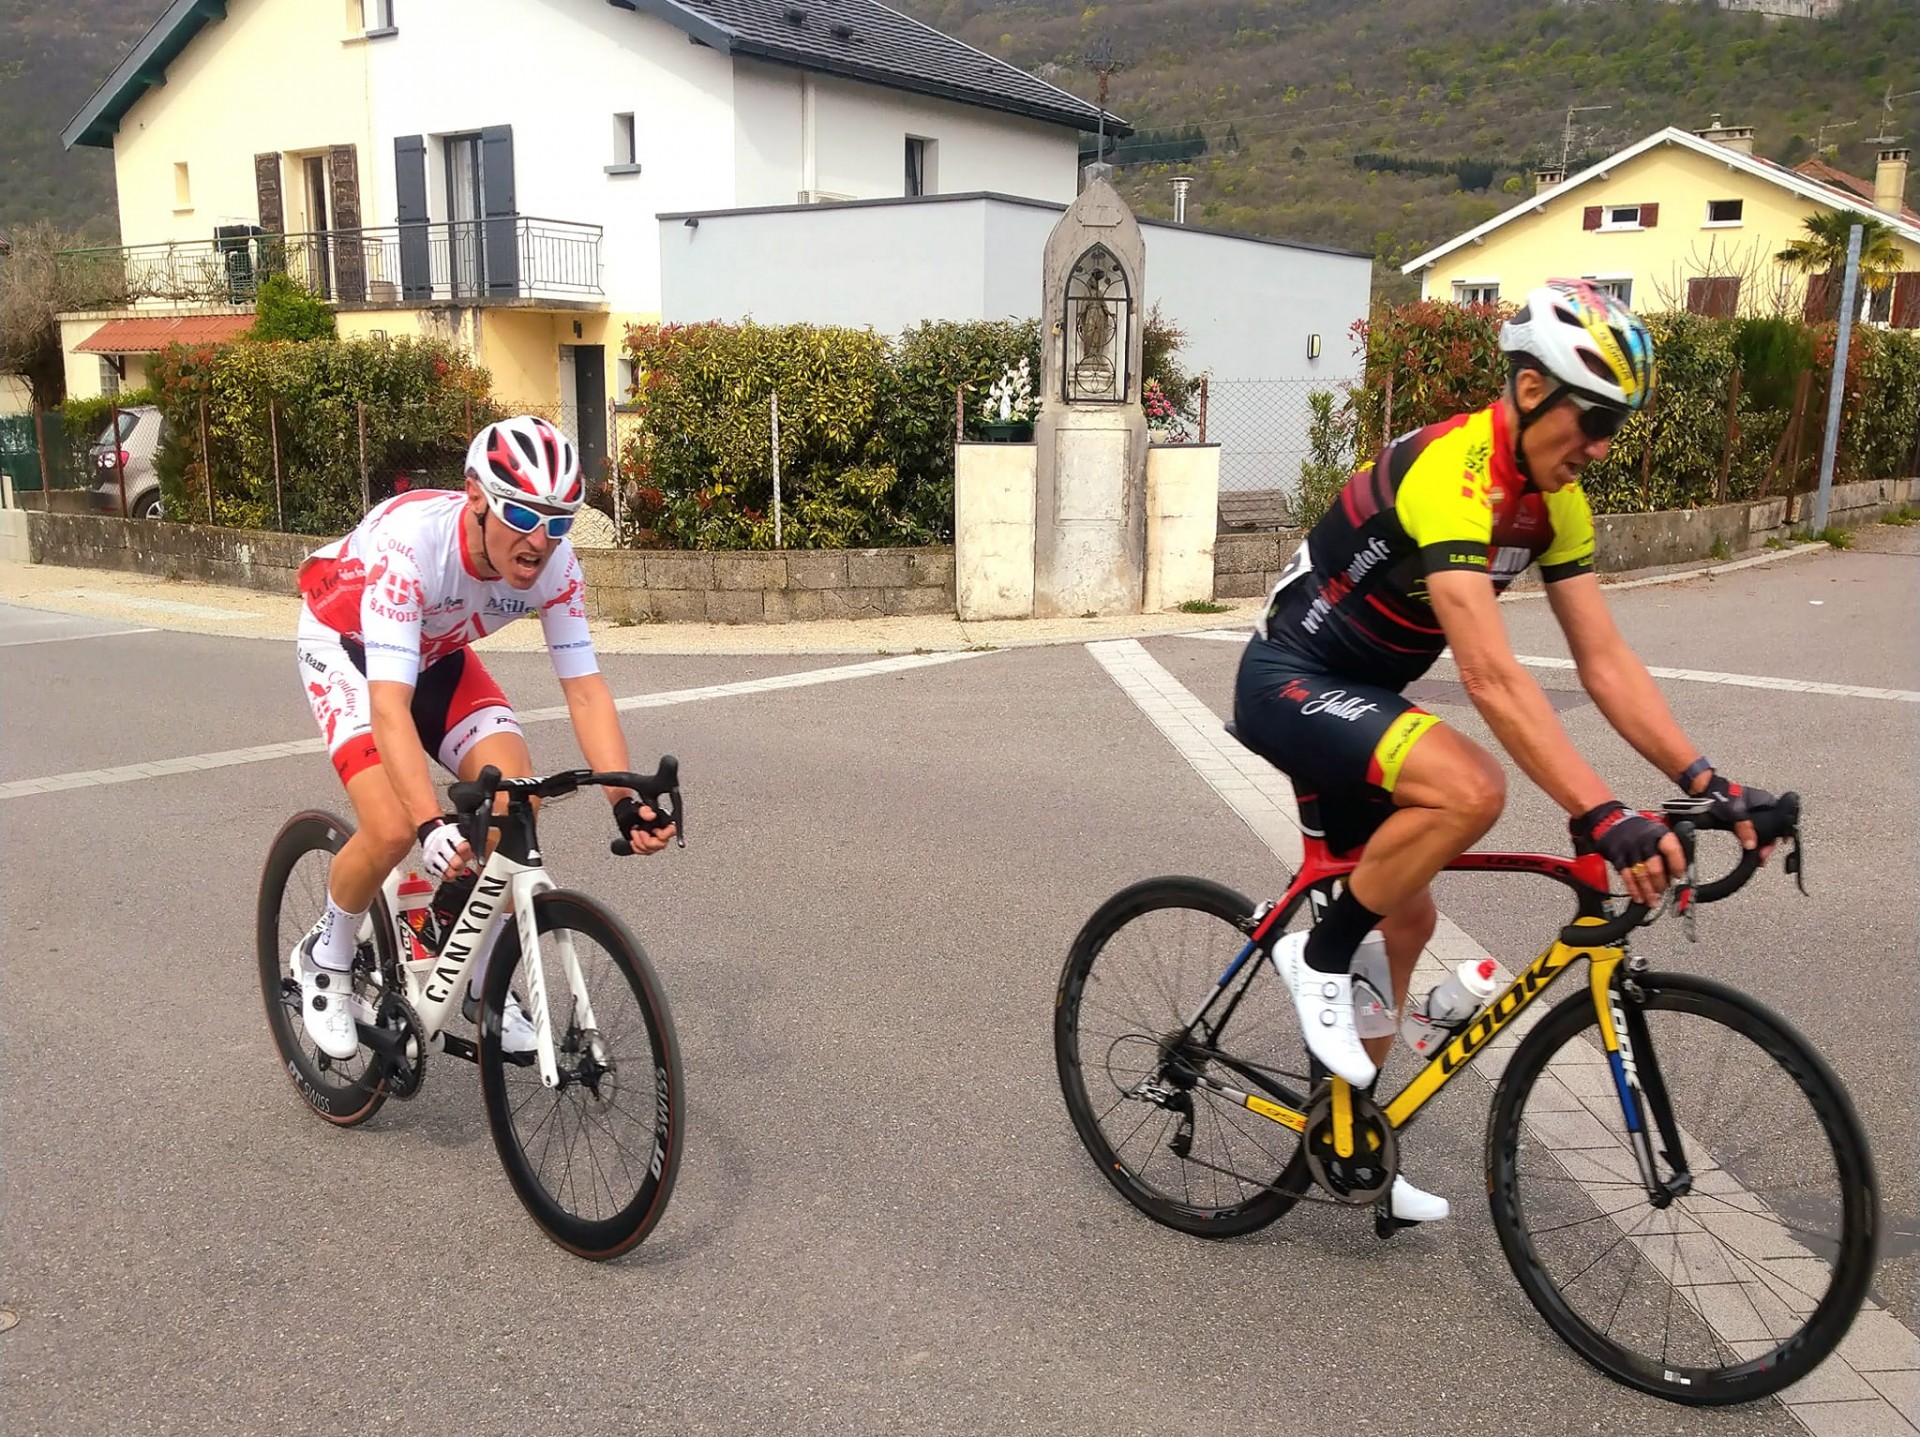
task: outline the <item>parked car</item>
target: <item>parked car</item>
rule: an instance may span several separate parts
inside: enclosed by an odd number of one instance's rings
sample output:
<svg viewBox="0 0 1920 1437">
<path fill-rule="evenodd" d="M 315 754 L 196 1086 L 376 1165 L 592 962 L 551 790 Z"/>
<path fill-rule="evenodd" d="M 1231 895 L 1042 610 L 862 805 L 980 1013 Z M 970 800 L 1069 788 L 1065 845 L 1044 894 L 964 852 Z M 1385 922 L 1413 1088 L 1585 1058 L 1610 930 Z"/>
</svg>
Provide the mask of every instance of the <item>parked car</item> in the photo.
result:
<svg viewBox="0 0 1920 1437">
<path fill-rule="evenodd" d="M 163 517 L 161 492 L 154 461 L 164 435 L 164 420 L 156 406 L 138 406 L 118 411 L 118 434 L 110 417 L 88 451 L 89 464 L 97 479 L 90 501 L 96 511 L 118 515 L 122 513 L 123 482 L 127 518 L 158 519 Z"/>
</svg>

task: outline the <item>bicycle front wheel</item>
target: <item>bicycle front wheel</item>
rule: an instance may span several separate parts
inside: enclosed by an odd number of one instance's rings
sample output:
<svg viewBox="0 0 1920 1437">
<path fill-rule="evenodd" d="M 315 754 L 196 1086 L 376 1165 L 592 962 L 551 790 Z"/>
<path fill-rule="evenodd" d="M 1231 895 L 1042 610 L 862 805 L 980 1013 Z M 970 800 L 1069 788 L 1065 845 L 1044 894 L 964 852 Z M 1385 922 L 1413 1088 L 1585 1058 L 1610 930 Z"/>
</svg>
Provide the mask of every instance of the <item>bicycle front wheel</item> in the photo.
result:
<svg viewBox="0 0 1920 1437">
<path fill-rule="evenodd" d="M 1704 1406 L 1750 1401 L 1777 1392 L 1809 1374 L 1839 1344 L 1867 1294 L 1875 1260 L 1878 1196 L 1866 1138 L 1843 1087 L 1802 1037 L 1765 1007 L 1722 985 L 1680 974 L 1637 974 L 1644 1027 L 1630 1042 L 1647 1101 L 1632 1104 L 1652 1149 L 1658 1180 L 1676 1189 L 1669 1202 L 1650 1198 L 1631 1144 L 1623 1097 L 1597 1035 L 1594 1003 L 1585 993 L 1558 1005 L 1516 1051 L 1496 1092 L 1488 1139 L 1490 1201 L 1496 1229 L 1517 1279 L 1547 1323 L 1587 1361 L 1626 1385 L 1679 1403 Z"/>
<path fill-rule="evenodd" d="M 500 1046 L 501 1016 L 510 986 L 525 1003 L 529 990 L 517 928 L 510 918 L 489 963 L 481 1004 L 478 1062 L 487 1115 L 508 1180 L 531 1216 L 555 1243 L 582 1257 L 601 1260 L 620 1255 L 645 1238 L 663 1215 L 675 1181 L 683 1140 L 683 1086 L 678 1043 L 660 984 L 640 944 L 616 915 L 582 894 L 553 890 L 534 900 L 541 966 L 561 1083 L 547 1090 L 532 1055 L 507 1054 Z"/>
<path fill-rule="evenodd" d="M 1069 953 L 1057 991 L 1054 1028 L 1058 1079 L 1077 1133 L 1105 1176 L 1128 1201 L 1156 1222 L 1192 1235 L 1222 1239 L 1257 1230 L 1286 1213 L 1309 1182 L 1296 1135 L 1214 1089 L 1212 1082 L 1299 1110 L 1305 1105 L 1309 1066 L 1293 1005 L 1262 951 L 1234 967 L 1255 925 L 1254 906 L 1244 895 L 1205 879 L 1167 876 L 1138 883 L 1109 899 L 1085 924 Z M 1300 899 L 1275 932 L 1307 907 Z"/>
</svg>

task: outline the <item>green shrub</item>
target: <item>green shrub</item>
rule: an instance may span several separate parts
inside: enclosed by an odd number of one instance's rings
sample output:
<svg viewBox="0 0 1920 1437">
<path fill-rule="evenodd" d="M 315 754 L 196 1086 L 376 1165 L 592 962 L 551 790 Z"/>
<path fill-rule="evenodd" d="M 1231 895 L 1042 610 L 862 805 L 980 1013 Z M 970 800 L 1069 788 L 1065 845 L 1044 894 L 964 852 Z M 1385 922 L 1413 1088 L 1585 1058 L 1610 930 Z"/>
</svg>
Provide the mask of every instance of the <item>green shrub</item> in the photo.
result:
<svg viewBox="0 0 1920 1437">
<path fill-rule="evenodd" d="M 1328 510 L 1356 467 L 1352 456 L 1349 419 L 1345 412 L 1336 412 L 1334 393 L 1318 389 L 1307 396 L 1311 417 L 1309 431 L 1309 458 L 1302 462 L 1299 488 L 1292 506 L 1292 521 L 1303 527 L 1312 526 Z"/>
<path fill-rule="evenodd" d="M 256 321 L 248 332 L 249 339 L 266 342 L 295 342 L 334 338 L 336 332 L 333 311 L 324 301 L 284 273 L 273 273 L 263 278 L 257 286 L 255 298 Z"/>
<path fill-rule="evenodd" d="M 434 341 L 360 341 L 175 346 L 157 358 L 153 371 L 156 400 L 167 420 L 169 435 L 156 466 L 170 513 L 205 516 L 210 459 L 216 524 L 274 529 L 283 506 L 285 529 L 322 536 L 343 533 L 363 516 L 359 405 L 364 405 L 366 463 L 372 500 L 384 498 L 396 470 L 429 469 L 457 477 L 472 426 L 497 417 L 487 395 L 487 377 L 460 348 Z M 274 448 L 277 431 L 281 499 L 276 505 Z"/>
</svg>

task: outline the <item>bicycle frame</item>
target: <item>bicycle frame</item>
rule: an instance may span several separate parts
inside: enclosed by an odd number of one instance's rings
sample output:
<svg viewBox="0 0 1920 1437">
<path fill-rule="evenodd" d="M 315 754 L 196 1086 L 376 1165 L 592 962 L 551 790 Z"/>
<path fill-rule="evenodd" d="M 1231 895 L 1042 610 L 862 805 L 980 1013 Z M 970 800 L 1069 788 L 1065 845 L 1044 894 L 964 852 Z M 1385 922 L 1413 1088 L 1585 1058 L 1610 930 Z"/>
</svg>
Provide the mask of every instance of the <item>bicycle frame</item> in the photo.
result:
<svg viewBox="0 0 1920 1437">
<path fill-rule="evenodd" d="M 517 924 L 529 1019 L 536 1033 L 535 1056 L 543 1085 L 551 1090 L 560 1084 L 533 900 L 557 887 L 540 861 L 530 815 L 510 810 L 497 822 L 503 835 L 477 877 L 473 889 L 437 955 L 423 947 L 398 906 L 399 869 L 389 874 L 382 888 L 407 997 L 419 1018 L 428 1042 L 438 1036 L 464 996 L 476 959 L 496 937 L 503 914 L 510 910 Z M 580 1028 L 595 1028 L 590 1001 L 570 935 L 562 932 L 554 938 L 575 1002 Z"/>
<path fill-rule="evenodd" d="M 1382 1110 L 1390 1126 L 1397 1130 L 1411 1122 L 1424 1105 L 1579 958 L 1589 961 L 1589 984 L 1608 1061 L 1643 1176 L 1652 1192 L 1661 1188 L 1642 1117 L 1647 1108 L 1625 1020 L 1612 990 L 1615 973 L 1627 955 L 1624 946 L 1572 946 L 1558 938 L 1420 1070 Z M 1189 1033 L 1199 1026 L 1249 962 L 1269 958 L 1272 937 L 1283 918 L 1312 890 L 1352 873 L 1359 860 L 1334 858 L 1319 835 L 1307 831 L 1302 863 L 1284 897 L 1261 916 L 1248 940 L 1184 1028 Z M 1607 868 L 1598 855 L 1568 859 L 1549 855 L 1487 852 L 1465 854 L 1446 866 L 1447 870 L 1527 873 L 1550 878 L 1573 889 L 1580 900 L 1576 926 L 1595 926 L 1607 921 L 1601 904 L 1609 897 Z M 1259 1116 L 1304 1135 L 1309 1120 L 1288 1091 L 1247 1066 L 1234 1065 L 1247 1080 L 1266 1089 L 1266 1094 L 1241 1091 L 1201 1073 L 1194 1076 L 1214 1092 Z M 1353 1094 L 1348 1082 L 1330 1075 L 1335 1151 L 1344 1158 L 1353 1153 Z M 1668 1150 L 1679 1167 L 1678 1135 Z"/>
</svg>

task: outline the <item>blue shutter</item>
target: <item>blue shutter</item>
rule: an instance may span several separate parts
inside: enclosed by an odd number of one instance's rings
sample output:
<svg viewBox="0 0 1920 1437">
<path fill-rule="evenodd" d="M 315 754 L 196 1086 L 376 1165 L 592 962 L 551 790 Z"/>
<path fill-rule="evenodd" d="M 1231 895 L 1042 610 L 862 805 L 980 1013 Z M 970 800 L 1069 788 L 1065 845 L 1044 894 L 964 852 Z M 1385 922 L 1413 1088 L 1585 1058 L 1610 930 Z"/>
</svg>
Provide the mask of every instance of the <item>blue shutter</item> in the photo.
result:
<svg viewBox="0 0 1920 1437">
<path fill-rule="evenodd" d="M 398 206 L 400 283 L 402 297 L 409 301 L 424 301 L 432 298 L 430 239 L 429 235 L 424 136 L 413 135 L 395 138 L 396 191 Z"/>
<path fill-rule="evenodd" d="M 480 130 L 481 150 L 482 211 L 484 218 L 485 271 L 489 295 L 512 296 L 519 292 L 521 272 L 511 126 L 492 126 Z"/>
</svg>

